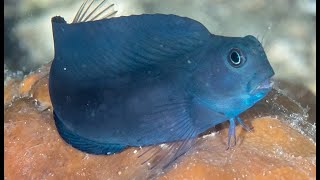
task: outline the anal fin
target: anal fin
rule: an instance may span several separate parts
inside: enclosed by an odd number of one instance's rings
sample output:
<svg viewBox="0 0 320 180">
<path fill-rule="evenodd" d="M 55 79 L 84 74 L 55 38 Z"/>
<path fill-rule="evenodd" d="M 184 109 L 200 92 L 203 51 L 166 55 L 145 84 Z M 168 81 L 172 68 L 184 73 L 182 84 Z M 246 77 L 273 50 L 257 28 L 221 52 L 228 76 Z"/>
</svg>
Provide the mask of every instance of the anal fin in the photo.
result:
<svg viewBox="0 0 320 180">
<path fill-rule="evenodd" d="M 66 142 L 75 148 L 84 152 L 92 154 L 112 154 L 117 153 L 123 150 L 126 146 L 126 145 L 117 144 L 111 143 L 103 143 L 94 141 L 86 138 L 74 133 L 67 129 L 63 123 L 55 113 L 56 112 L 53 112 L 53 116 L 55 121 L 56 127 L 60 135 L 63 139 Z"/>
</svg>

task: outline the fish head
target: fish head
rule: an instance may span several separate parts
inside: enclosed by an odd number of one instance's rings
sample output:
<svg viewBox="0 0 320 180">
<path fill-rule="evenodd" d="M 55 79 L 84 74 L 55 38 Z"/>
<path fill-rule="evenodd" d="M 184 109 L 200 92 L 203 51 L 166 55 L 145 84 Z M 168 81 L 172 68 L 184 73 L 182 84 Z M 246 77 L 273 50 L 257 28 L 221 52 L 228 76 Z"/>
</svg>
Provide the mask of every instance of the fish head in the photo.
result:
<svg viewBox="0 0 320 180">
<path fill-rule="evenodd" d="M 252 106 L 258 101 L 262 99 L 272 88 L 271 77 L 275 74 L 270 64 L 263 48 L 260 42 L 254 37 L 249 35 L 244 37 L 234 37 L 214 36 L 211 49 L 209 48 L 203 64 L 196 71 L 193 76 L 191 89 L 195 98 L 213 110 L 222 113 L 231 118 L 236 116 Z"/>
</svg>

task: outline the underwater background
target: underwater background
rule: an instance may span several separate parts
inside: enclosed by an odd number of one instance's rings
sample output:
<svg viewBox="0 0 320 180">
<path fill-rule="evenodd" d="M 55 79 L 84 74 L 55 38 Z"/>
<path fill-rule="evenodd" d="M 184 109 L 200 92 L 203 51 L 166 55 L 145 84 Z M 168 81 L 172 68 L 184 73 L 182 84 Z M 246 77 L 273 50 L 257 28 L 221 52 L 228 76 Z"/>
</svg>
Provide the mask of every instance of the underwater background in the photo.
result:
<svg viewBox="0 0 320 180">
<path fill-rule="evenodd" d="M 251 132 L 246 132 L 239 124 L 236 131 L 238 139 L 236 148 L 226 151 L 226 141 L 228 133 L 228 122 L 211 128 L 197 139 L 197 145 L 191 148 L 189 152 L 174 163 L 171 169 L 158 179 L 181 179 L 193 177 L 200 179 L 299 179 L 316 179 L 316 99 L 316 15 L 315 0 L 203 0 L 196 1 L 188 0 L 107 0 L 108 4 L 115 4 L 116 16 L 149 13 L 175 14 L 192 18 L 204 24 L 212 34 L 228 36 L 245 36 L 251 34 L 261 41 L 275 73 L 276 82 L 273 89 L 267 96 L 241 115 L 247 124 L 255 129 Z M 51 26 L 51 17 L 58 15 L 64 17 L 69 24 L 83 2 L 82 0 L 4 0 L 4 18 L 5 22 L 4 33 L 5 61 L 4 74 L 5 78 L 4 119 L 4 178 L 9 179 L 98 179 L 132 179 L 132 172 L 145 178 L 150 172 L 147 167 L 138 165 L 137 157 L 144 149 L 132 147 L 118 154 L 110 156 L 97 156 L 79 151 L 66 144 L 58 134 L 52 116 L 52 106 L 48 90 L 48 75 L 53 57 L 53 40 Z M 168 145 L 163 144 L 154 147 L 164 151 Z"/>
<path fill-rule="evenodd" d="M 220 0 L 201 0 L 197 1 L 189 0 L 166 0 L 162 1 L 140 0 L 115 0 L 106 2 L 115 4 L 114 9 L 118 11 L 115 16 L 123 16 L 135 14 L 154 13 L 174 14 L 189 17 L 199 21 L 207 27 L 211 33 L 219 35 L 232 36 L 245 36 L 251 34 L 258 38 L 262 43 L 270 62 L 274 69 L 275 73 L 275 78 L 285 80 L 291 83 L 305 86 L 316 94 L 316 15 L 315 0 L 272 0 L 268 1 L 264 0 L 242 0 L 238 1 L 232 0 L 228 1 Z M 65 18 L 69 24 L 80 6 L 84 2 L 77 0 L 58 0 L 54 1 L 44 0 L 4 0 L 4 19 L 5 23 L 4 32 L 4 48 L 5 54 L 4 58 L 5 66 L 4 72 L 6 79 L 15 76 L 22 76 L 34 70 L 53 59 L 53 42 L 51 26 L 51 17 L 59 15 Z"/>
</svg>

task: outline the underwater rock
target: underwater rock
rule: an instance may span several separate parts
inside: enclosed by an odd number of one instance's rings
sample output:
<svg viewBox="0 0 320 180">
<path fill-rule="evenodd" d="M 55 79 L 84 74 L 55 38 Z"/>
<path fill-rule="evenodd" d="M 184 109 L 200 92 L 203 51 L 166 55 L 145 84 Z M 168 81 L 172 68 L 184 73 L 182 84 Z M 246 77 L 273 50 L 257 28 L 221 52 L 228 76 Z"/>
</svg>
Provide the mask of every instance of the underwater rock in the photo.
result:
<svg viewBox="0 0 320 180">
<path fill-rule="evenodd" d="M 214 136 L 205 137 L 202 142 L 193 152 L 186 156 L 176 169 L 173 169 L 166 174 L 163 179 L 166 177 L 169 179 L 182 179 L 190 177 L 201 179 L 232 179 L 236 178 L 255 179 L 275 179 L 281 177 L 285 179 L 310 179 L 315 176 L 315 165 L 312 160 L 315 155 L 314 145 L 309 141 L 287 125 L 276 119 L 266 117 L 254 119 L 252 123 L 255 132 L 247 132 L 238 126 L 236 130 L 239 138 L 237 146 L 229 151 L 225 151 L 223 138 L 227 136 L 227 129 L 224 129 Z"/>
<path fill-rule="evenodd" d="M 4 91 L 4 105 L 6 106 L 10 104 L 12 100 L 16 98 L 17 97 L 19 93 L 18 88 L 19 90 L 19 83 L 20 81 L 16 79 L 12 79 L 8 80 L 5 84 Z"/>
<path fill-rule="evenodd" d="M 316 175 L 316 168 L 315 161 L 316 157 L 314 133 L 307 133 L 316 129 L 311 125 L 311 129 L 298 123 L 298 126 L 291 126 L 290 116 L 285 116 L 289 111 L 301 113 L 303 118 L 304 109 L 283 98 L 279 95 L 275 97 L 272 93 L 267 97 L 242 115 L 245 122 L 255 129 L 251 132 L 247 132 L 238 125 L 236 129 L 237 137 L 237 145 L 226 151 L 228 128 L 224 127 L 226 123 L 211 129 L 198 139 L 197 144 L 175 162 L 164 174 L 160 175 L 159 179 L 181 179 L 185 178 L 208 179 L 232 179 L 236 178 L 257 179 L 269 179 L 280 178 L 291 179 L 295 178 L 304 179 L 314 179 Z M 5 83 L 4 116 L 4 178 L 9 179 L 23 179 L 27 177 L 31 179 L 132 179 L 132 174 L 146 178 L 150 173 L 147 166 L 137 164 L 137 156 L 141 150 L 137 148 L 129 148 L 118 154 L 110 155 L 93 155 L 81 152 L 73 148 L 62 140 L 57 131 L 53 120 L 50 99 L 48 93 L 48 75 L 50 64 L 47 64 L 24 78 L 21 82 L 13 80 L 9 83 Z M 300 97 L 303 108 L 307 105 L 313 108 L 313 98 L 306 93 Z M 288 96 L 297 95 L 297 87 L 281 83 Z M 283 115 L 277 115 L 279 104 L 283 106 Z M 273 109 L 265 110 L 270 105 Z M 294 128 L 303 128 L 300 131 Z M 271 103 L 265 104 L 265 100 Z M 300 133 L 307 131 L 304 135 Z M 306 120 L 302 118 L 300 122 Z M 299 92 L 303 91 L 300 87 Z"/>
<path fill-rule="evenodd" d="M 28 75 L 26 76 L 22 79 L 19 77 L 15 78 L 15 76 L 10 77 L 8 77 L 12 75 L 7 75 L 4 88 L 4 105 L 5 107 L 12 103 L 16 98 L 29 97 L 34 97 L 35 101 L 37 98 L 46 98 L 41 95 L 38 94 L 47 93 L 47 96 L 46 101 L 42 101 L 42 103 L 46 104 L 47 107 L 51 106 L 49 95 L 47 89 L 43 91 L 42 90 L 46 85 L 43 86 L 42 82 L 47 84 L 49 69 L 50 71 L 51 62 L 44 65 L 34 72 L 32 72 Z"/>
</svg>

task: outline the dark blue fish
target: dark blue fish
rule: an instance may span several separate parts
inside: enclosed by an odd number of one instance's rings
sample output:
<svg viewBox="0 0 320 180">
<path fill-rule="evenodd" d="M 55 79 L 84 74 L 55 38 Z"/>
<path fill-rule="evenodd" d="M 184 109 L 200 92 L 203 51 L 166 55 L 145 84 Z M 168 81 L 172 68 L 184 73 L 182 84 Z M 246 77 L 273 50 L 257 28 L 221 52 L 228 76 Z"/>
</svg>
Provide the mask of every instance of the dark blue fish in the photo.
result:
<svg viewBox="0 0 320 180">
<path fill-rule="evenodd" d="M 52 24 L 55 54 L 50 71 L 49 82 L 49 89 L 57 128 L 63 139 L 77 149 L 94 154 L 105 154 L 116 153 L 129 146 L 145 146 L 164 143 L 180 142 L 179 148 L 168 148 L 176 153 L 170 158 L 174 160 L 192 145 L 192 141 L 195 137 L 209 128 L 226 121 L 230 122 L 228 143 L 230 147 L 230 140 L 235 137 L 235 122 L 237 121 L 245 127 L 238 115 L 252 106 L 266 95 L 271 88 L 269 79 L 275 74 L 259 41 L 254 37 L 250 35 L 243 37 L 228 37 L 211 34 L 201 23 L 190 18 L 173 15 L 155 14 L 134 15 L 107 19 L 115 12 L 109 12 L 110 5 L 99 14 L 107 15 L 101 19 L 93 15 L 97 8 L 88 14 L 87 1 L 81 7 L 72 23 L 68 25 L 62 17 L 57 16 L 52 18 Z"/>
</svg>

